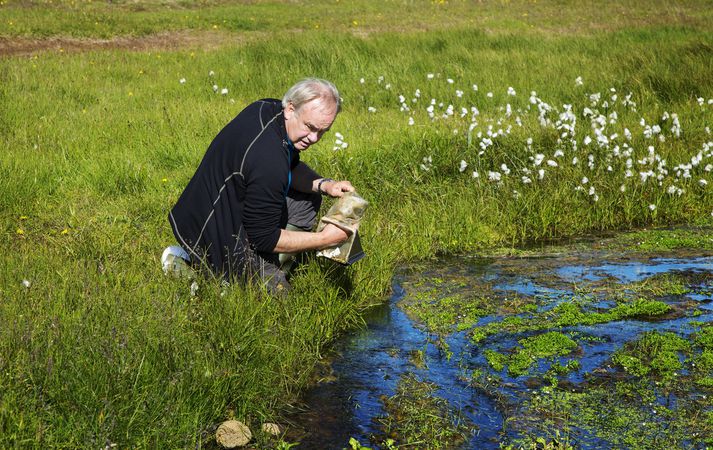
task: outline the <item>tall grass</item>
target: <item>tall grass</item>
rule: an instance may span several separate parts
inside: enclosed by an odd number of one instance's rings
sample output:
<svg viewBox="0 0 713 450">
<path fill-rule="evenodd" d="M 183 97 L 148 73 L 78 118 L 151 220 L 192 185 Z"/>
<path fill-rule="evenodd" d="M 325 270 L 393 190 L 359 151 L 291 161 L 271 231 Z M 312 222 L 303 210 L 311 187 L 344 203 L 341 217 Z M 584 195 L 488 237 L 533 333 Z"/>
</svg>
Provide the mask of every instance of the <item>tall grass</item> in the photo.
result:
<svg viewBox="0 0 713 450">
<path fill-rule="evenodd" d="M 393 1 L 384 7 L 404 9 L 406 29 L 388 33 L 379 29 L 381 9 L 363 1 L 364 13 L 375 21 L 367 37 L 355 35 L 353 20 L 335 5 L 324 3 L 323 21 L 333 29 L 300 24 L 301 32 L 225 45 L 215 50 L 46 52 L 0 59 L 0 252 L 0 447 L 162 447 L 202 447 L 216 423 L 231 415 L 253 424 L 275 419 L 309 381 L 311 371 L 338 335 L 360 324 L 363 309 L 384 300 L 395 264 L 447 252 L 463 252 L 600 230 L 680 223 L 711 224 L 713 181 L 701 162 L 690 179 L 676 178 L 672 166 L 690 161 L 712 137 L 705 129 L 713 123 L 713 76 L 710 22 L 673 20 L 662 26 L 635 3 L 610 22 L 598 7 L 569 5 L 559 17 L 550 5 L 529 10 L 526 3 L 483 4 L 491 19 L 473 18 L 466 2 L 443 7 L 430 3 Z M 279 96 L 302 75 L 332 79 L 341 89 L 345 105 L 332 130 L 342 134 L 349 147 L 335 151 L 332 133 L 302 157 L 325 175 L 350 179 L 371 205 L 361 231 L 368 257 L 348 270 L 317 261 L 296 273 L 293 293 L 286 299 L 269 298 L 251 286 L 223 286 L 211 280 L 200 280 L 198 294 L 192 297 L 188 284 L 165 278 L 159 268 L 159 251 L 173 240 L 165 216 L 194 171 L 213 135 L 248 103 L 260 97 Z M 625 159 L 611 157 L 612 149 L 581 144 L 591 131 L 588 93 L 610 97 L 612 87 L 620 97 L 615 108 L 595 107 L 603 114 L 620 111 L 608 134 L 630 128 L 636 170 L 621 193 Z M 14 35 L 104 36 L 87 25 L 52 20 L 69 9 L 66 3 L 47 8 L 9 3 L 0 7 L 2 21 L 26 18 L 36 24 Z M 541 126 L 529 97 L 531 91 L 554 109 L 548 116 L 554 123 L 566 104 L 573 104 L 579 149 L 554 158 L 560 131 Z M 663 185 L 640 182 L 636 160 L 645 157 L 651 144 L 670 170 Z M 82 14 L 111 14 L 112 23 L 143 24 L 146 33 L 158 27 L 142 13 L 118 15 L 108 5 L 79 5 Z M 237 7 L 210 3 L 205 14 L 243 15 L 248 10 L 285 13 L 287 5 L 260 3 Z M 541 153 L 559 163 L 539 181 L 531 157 Z M 644 138 L 640 119 L 664 127 L 665 142 Z M 478 156 L 487 127 L 510 129 Z M 711 15 L 704 3 L 685 3 L 679 17 Z M 663 112 L 679 114 L 682 136 L 673 138 Z M 468 133 L 472 114 L 460 117 L 460 107 L 478 106 L 478 126 Z M 183 29 L 179 9 L 155 14 Z M 586 175 L 600 200 L 577 189 Z M 426 34 L 410 28 L 428 23 L 431 13 L 434 29 Z M 462 26 L 446 31 L 440 28 L 450 17 Z M 592 19 L 584 31 L 577 31 L 578 16 Z M 106 29 L 109 37 L 128 29 L 129 24 Z M 523 167 L 532 170 L 532 183 L 522 184 Z M 681 196 L 664 191 L 672 183 L 686 191 Z M 637 111 L 620 104 L 629 91 Z M 433 121 L 426 110 L 432 97 L 437 100 Z M 488 181 L 488 171 L 501 171 L 501 182 Z M 456 108 L 452 118 L 440 118 L 450 103 Z M 399 95 L 404 95 L 411 111 L 400 111 Z M 484 30 L 468 24 L 469 20 L 486 20 Z M 589 153 L 595 155 L 595 168 L 586 167 Z M 507 102 L 515 113 L 504 117 Z M 155 4 L 145 3 L 149 16 Z M 422 96 L 412 103 L 417 88 Z"/>
</svg>

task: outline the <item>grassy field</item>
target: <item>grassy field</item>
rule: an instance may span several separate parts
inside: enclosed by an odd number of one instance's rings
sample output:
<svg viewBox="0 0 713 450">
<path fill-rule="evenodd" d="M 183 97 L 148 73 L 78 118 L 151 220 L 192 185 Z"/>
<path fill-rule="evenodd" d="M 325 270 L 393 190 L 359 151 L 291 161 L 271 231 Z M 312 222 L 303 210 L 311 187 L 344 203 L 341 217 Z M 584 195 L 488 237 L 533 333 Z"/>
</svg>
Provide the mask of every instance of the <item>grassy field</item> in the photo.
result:
<svg viewBox="0 0 713 450">
<path fill-rule="evenodd" d="M 394 266 L 404 261 L 593 232 L 675 224 L 711 226 L 713 206 L 713 3 L 709 1 L 662 2 L 422 1 L 130 1 L 1 1 L 0 8 L 0 366 L 0 448 L 209 447 L 216 424 L 233 416 L 258 429 L 261 421 L 276 421 L 310 381 L 312 370 L 339 334 L 360 324 L 363 309 L 386 299 Z M 158 261 L 162 248 L 173 241 L 166 215 L 194 171 L 212 137 L 249 102 L 262 97 L 280 97 L 293 82 L 306 75 L 334 80 L 344 99 L 344 109 L 327 137 L 302 157 L 325 176 L 349 178 L 371 205 L 360 231 L 368 257 L 346 271 L 323 262 L 305 267 L 294 279 L 295 292 L 286 300 L 270 299 L 246 286 L 224 287 L 205 279 L 194 296 L 186 283 L 164 278 Z M 278 445 L 258 437 L 259 448 Z"/>
</svg>

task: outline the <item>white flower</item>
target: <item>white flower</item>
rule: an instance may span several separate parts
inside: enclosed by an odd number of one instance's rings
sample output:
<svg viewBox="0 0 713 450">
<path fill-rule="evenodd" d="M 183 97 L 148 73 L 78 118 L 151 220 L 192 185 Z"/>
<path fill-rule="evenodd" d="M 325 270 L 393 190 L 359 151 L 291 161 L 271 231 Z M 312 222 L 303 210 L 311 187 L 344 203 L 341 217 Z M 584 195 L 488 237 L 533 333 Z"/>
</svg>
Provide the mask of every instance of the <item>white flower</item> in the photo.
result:
<svg viewBox="0 0 713 450">
<path fill-rule="evenodd" d="M 532 182 L 530 178 L 526 176 L 522 176 L 522 178 L 521 179 L 523 184 L 530 184 Z"/>
<path fill-rule="evenodd" d="M 227 88 L 223 88 L 222 90 L 221 88 L 221 93 L 222 95 L 226 95 L 228 94 L 228 90 Z"/>
<path fill-rule="evenodd" d="M 588 135 L 584 137 L 583 144 L 585 145 L 589 145 L 592 141 L 591 137 Z"/>
<path fill-rule="evenodd" d="M 335 137 L 338 139 L 342 139 L 343 141 L 344 137 L 340 132 L 335 132 Z"/>
<path fill-rule="evenodd" d="M 372 113 L 376 112 L 376 108 L 369 106 L 368 109 L 368 111 Z"/>
<path fill-rule="evenodd" d="M 415 123 L 414 119 L 412 118 L 414 117 L 409 117 L 408 125 L 411 126 L 413 126 Z"/>
<path fill-rule="evenodd" d="M 361 83 L 359 84 L 363 84 L 365 83 L 365 79 L 364 78 L 360 78 L 359 82 Z"/>
<path fill-rule="evenodd" d="M 463 96 L 463 91 L 459 90 L 456 90 L 455 92 L 457 97 L 460 98 Z"/>
<path fill-rule="evenodd" d="M 579 157 L 574 156 L 576 157 L 573 157 L 572 161 L 572 165 L 577 165 L 579 161 L 578 158 Z"/>
<path fill-rule="evenodd" d="M 478 86 L 477 84 L 474 84 L 473 83 L 472 88 L 474 91 L 478 91 Z"/>
<path fill-rule="evenodd" d="M 460 161 L 459 170 L 461 173 L 464 172 L 468 165 L 465 160 L 462 160 Z"/>
<path fill-rule="evenodd" d="M 544 154 L 536 154 L 534 158 L 533 164 L 536 166 L 539 166 L 542 162 L 544 159 Z"/>
<path fill-rule="evenodd" d="M 477 171 L 473 171 L 472 173 L 472 177 L 475 178 L 479 178 L 479 173 Z"/>
<path fill-rule="evenodd" d="M 591 196 L 595 195 L 596 192 L 594 187 L 592 186 L 590 186 L 588 193 Z"/>
<path fill-rule="evenodd" d="M 31 286 L 31 282 L 29 280 L 25 279 L 23 279 L 21 284 L 26 288 L 30 288 Z"/>
<path fill-rule="evenodd" d="M 707 180 L 703 179 L 699 179 L 698 183 L 699 183 L 700 186 L 706 186 L 708 184 Z"/>
<path fill-rule="evenodd" d="M 581 185 L 582 183 L 583 185 L 588 183 L 589 181 L 587 177 L 583 177 L 581 181 Z"/>
<path fill-rule="evenodd" d="M 489 92 L 485 95 L 489 98 L 492 98 L 493 97 L 493 93 L 491 92 Z"/>
<path fill-rule="evenodd" d="M 181 78 L 179 81 L 180 84 L 184 84 L 186 83 L 186 79 L 185 78 Z"/>
<path fill-rule="evenodd" d="M 545 174 L 545 170 L 543 169 L 539 169 L 538 172 L 538 179 L 542 180 L 543 179 Z"/>
<path fill-rule="evenodd" d="M 428 73 L 427 75 L 427 79 L 432 79 L 434 78 L 434 74 L 432 73 Z"/>
<path fill-rule="evenodd" d="M 626 191 L 626 187 L 625 184 L 622 184 L 619 189 L 622 193 Z"/>
<path fill-rule="evenodd" d="M 649 204 L 648 207 L 649 210 L 654 211 L 656 209 L 656 205 L 654 204 Z"/>
<path fill-rule="evenodd" d="M 558 165 L 556 161 L 552 160 L 547 160 L 547 165 L 551 167 L 558 167 Z"/>
<path fill-rule="evenodd" d="M 211 70 L 208 75 L 211 77 L 213 77 L 215 75 L 214 71 Z"/>
<path fill-rule="evenodd" d="M 501 166 L 501 169 L 505 175 L 509 175 L 511 171 L 505 163 L 504 162 Z"/>
<path fill-rule="evenodd" d="M 516 95 L 516 91 L 512 87 L 508 87 L 507 92 L 507 94 L 511 96 L 515 96 Z"/>
<path fill-rule="evenodd" d="M 488 177 L 489 181 L 500 181 L 501 179 L 501 175 L 499 172 L 495 171 L 488 171 Z"/>
<path fill-rule="evenodd" d="M 449 84 L 453 84 L 454 82 L 454 80 L 450 78 L 448 78 L 447 81 Z"/>
<path fill-rule="evenodd" d="M 218 85 L 213 85 L 212 87 L 214 92 L 217 92 L 219 88 Z"/>
<path fill-rule="evenodd" d="M 575 80 L 575 86 L 582 86 L 583 84 L 583 80 L 581 76 L 578 76 Z"/>
</svg>

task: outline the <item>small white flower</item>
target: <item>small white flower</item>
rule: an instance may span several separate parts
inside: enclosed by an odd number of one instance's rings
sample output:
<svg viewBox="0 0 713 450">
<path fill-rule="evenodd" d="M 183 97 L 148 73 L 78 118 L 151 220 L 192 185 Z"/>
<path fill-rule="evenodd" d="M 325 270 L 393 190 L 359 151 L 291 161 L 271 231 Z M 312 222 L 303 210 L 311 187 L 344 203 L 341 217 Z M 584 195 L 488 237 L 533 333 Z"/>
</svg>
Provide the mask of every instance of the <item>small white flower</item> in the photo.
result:
<svg viewBox="0 0 713 450">
<path fill-rule="evenodd" d="M 551 167 L 558 167 L 558 165 L 556 161 L 552 160 L 547 160 L 547 165 Z"/>
<path fill-rule="evenodd" d="M 489 92 L 485 95 L 489 98 L 492 98 L 493 97 L 493 93 L 491 92 Z"/>
<path fill-rule="evenodd" d="M 473 171 L 472 173 L 472 177 L 475 178 L 479 178 L 479 173 L 477 171 Z"/>
<path fill-rule="evenodd" d="M 707 180 L 703 179 L 699 179 L 698 183 L 699 183 L 700 186 L 706 186 L 708 184 Z"/>
<path fill-rule="evenodd" d="M 228 94 L 228 90 L 227 88 L 223 88 L 222 90 L 221 88 L 221 93 L 222 95 L 226 95 Z"/>
<path fill-rule="evenodd" d="M 217 92 L 219 88 L 218 85 L 213 85 L 212 87 L 214 92 Z"/>
<path fill-rule="evenodd" d="M 369 106 L 368 109 L 368 111 L 372 113 L 376 112 L 376 108 L 374 107 Z"/>
<path fill-rule="evenodd" d="M 654 204 L 650 204 L 649 203 L 648 208 L 650 211 L 654 211 L 656 209 L 656 205 Z"/>
<path fill-rule="evenodd" d="M 460 98 L 463 96 L 463 91 L 459 90 L 456 90 L 455 92 L 457 97 Z"/>
<path fill-rule="evenodd" d="M 434 74 L 432 73 L 428 73 L 427 75 L 427 79 L 429 79 L 429 80 L 434 78 Z"/>
<path fill-rule="evenodd" d="M 22 285 L 26 288 L 30 288 L 31 286 L 31 282 L 29 280 L 25 279 L 22 280 Z"/>
<path fill-rule="evenodd" d="M 411 126 L 413 126 L 415 123 L 414 119 L 412 118 L 414 117 L 409 117 L 408 125 Z"/>
<path fill-rule="evenodd" d="M 363 84 L 365 83 L 365 79 L 364 78 L 360 78 L 359 82 L 361 83 L 359 84 Z"/>
<path fill-rule="evenodd" d="M 459 170 L 461 173 L 464 172 L 468 165 L 465 160 L 462 160 L 460 161 Z"/>
<path fill-rule="evenodd" d="M 197 295 L 199 288 L 199 286 L 197 282 L 195 281 L 194 280 L 190 286 L 190 293 L 191 297 L 195 297 Z"/>
<path fill-rule="evenodd" d="M 208 75 L 211 77 L 213 77 L 215 75 L 214 71 L 211 70 Z"/>
<path fill-rule="evenodd" d="M 514 88 L 510 87 L 508 87 L 507 92 L 507 94 L 511 96 L 515 96 L 516 94 L 516 92 Z"/>
<path fill-rule="evenodd" d="M 454 80 L 450 78 L 448 78 L 447 81 L 449 84 L 453 84 L 454 82 Z"/>
<path fill-rule="evenodd" d="M 186 83 L 186 79 L 185 78 L 181 78 L 179 81 L 180 84 L 184 84 Z"/>
<path fill-rule="evenodd" d="M 472 87 L 473 90 L 477 92 L 478 90 L 478 86 L 477 84 L 473 84 Z"/>
<path fill-rule="evenodd" d="M 583 177 L 581 181 L 581 185 L 582 183 L 583 185 L 588 183 L 589 181 L 587 177 Z"/>
<path fill-rule="evenodd" d="M 575 80 L 575 86 L 582 86 L 583 84 L 583 80 L 581 76 L 578 76 Z"/>
<path fill-rule="evenodd" d="M 543 179 L 545 174 L 545 170 L 543 169 L 539 169 L 538 172 L 538 179 L 542 180 Z"/>
<path fill-rule="evenodd" d="M 528 177 L 523 175 L 521 179 L 523 184 L 529 184 L 533 181 Z"/>
</svg>

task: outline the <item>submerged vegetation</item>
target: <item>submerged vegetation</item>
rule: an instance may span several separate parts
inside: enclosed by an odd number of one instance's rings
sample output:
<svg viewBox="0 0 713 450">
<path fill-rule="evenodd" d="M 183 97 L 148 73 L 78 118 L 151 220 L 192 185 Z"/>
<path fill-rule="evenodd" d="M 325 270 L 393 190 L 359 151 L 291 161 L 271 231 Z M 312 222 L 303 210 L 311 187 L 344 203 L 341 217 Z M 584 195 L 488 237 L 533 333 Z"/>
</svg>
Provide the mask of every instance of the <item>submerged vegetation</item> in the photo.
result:
<svg viewBox="0 0 713 450">
<path fill-rule="evenodd" d="M 338 335 L 361 324 L 363 311 L 385 300 L 396 265 L 450 253 L 481 252 L 610 230 L 688 224 L 693 228 L 712 225 L 713 118 L 712 11 L 708 1 L 573 3 L 566 7 L 546 2 L 317 1 L 312 2 L 56 1 L 0 1 L 0 251 L 0 448 L 61 447 L 201 448 L 210 445 L 217 422 L 234 417 L 249 425 L 278 420 L 312 379 L 312 372 Z M 372 205 L 360 229 L 367 257 L 349 269 L 318 261 L 296 271 L 291 297 L 277 301 L 252 286 L 223 286 L 219 280 L 199 280 L 195 286 L 165 278 L 159 269 L 159 252 L 173 241 L 165 216 L 193 173 L 212 137 L 250 101 L 281 94 L 303 75 L 334 80 L 344 99 L 344 107 L 331 132 L 302 158 L 325 176 L 349 179 Z M 697 413 L 664 420 L 633 403 L 620 406 L 627 421 L 593 413 L 596 402 L 641 391 L 651 374 L 669 373 L 666 364 L 643 359 L 637 347 L 626 347 L 616 357 L 629 365 L 617 367 L 630 379 L 615 392 L 593 385 L 590 394 L 555 390 L 530 400 L 527 407 L 550 430 L 565 429 L 576 409 L 581 425 L 602 424 L 602 438 L 620 445 L 710 443 L 711 338 L 705 313 L 694 304 L 674 305 L 661 293 L 669 287 L 633 286 L 616 304 L 596 305 L 597 292 L 582 281 L 549 310 L 542 298 L 521 293 L 493 303 L 486 288 L 471 295 L 461 286 L 424 280 L 422 297 L 406 308 L 448 350 L 448 336 L 467 332 L 478 345 L 516 333 L 504 366 L 519 367 L 512 358 L 539 358 L 535 336 L 556 332 L 583 345 L 570 329 L 633 319 L 658 320 L 699 311 L 701 324 L 689 349 L 664 351 L 656 358 L 690 357 L 687 378 L 708 397 L 679 397 L 681 406 Z M 685 247 L 713 251 L 709 231 L 694 233 L 661 231 L 637 235 L 623 247 L 638 252 Z M 550 361 L 551 378 L 579 372 L 566 361 Z M 551 405 L 557 396 L 567 398 L 566 407 Z M 691 293 L 710 288 L 683 283 Z"/>
</svg>

